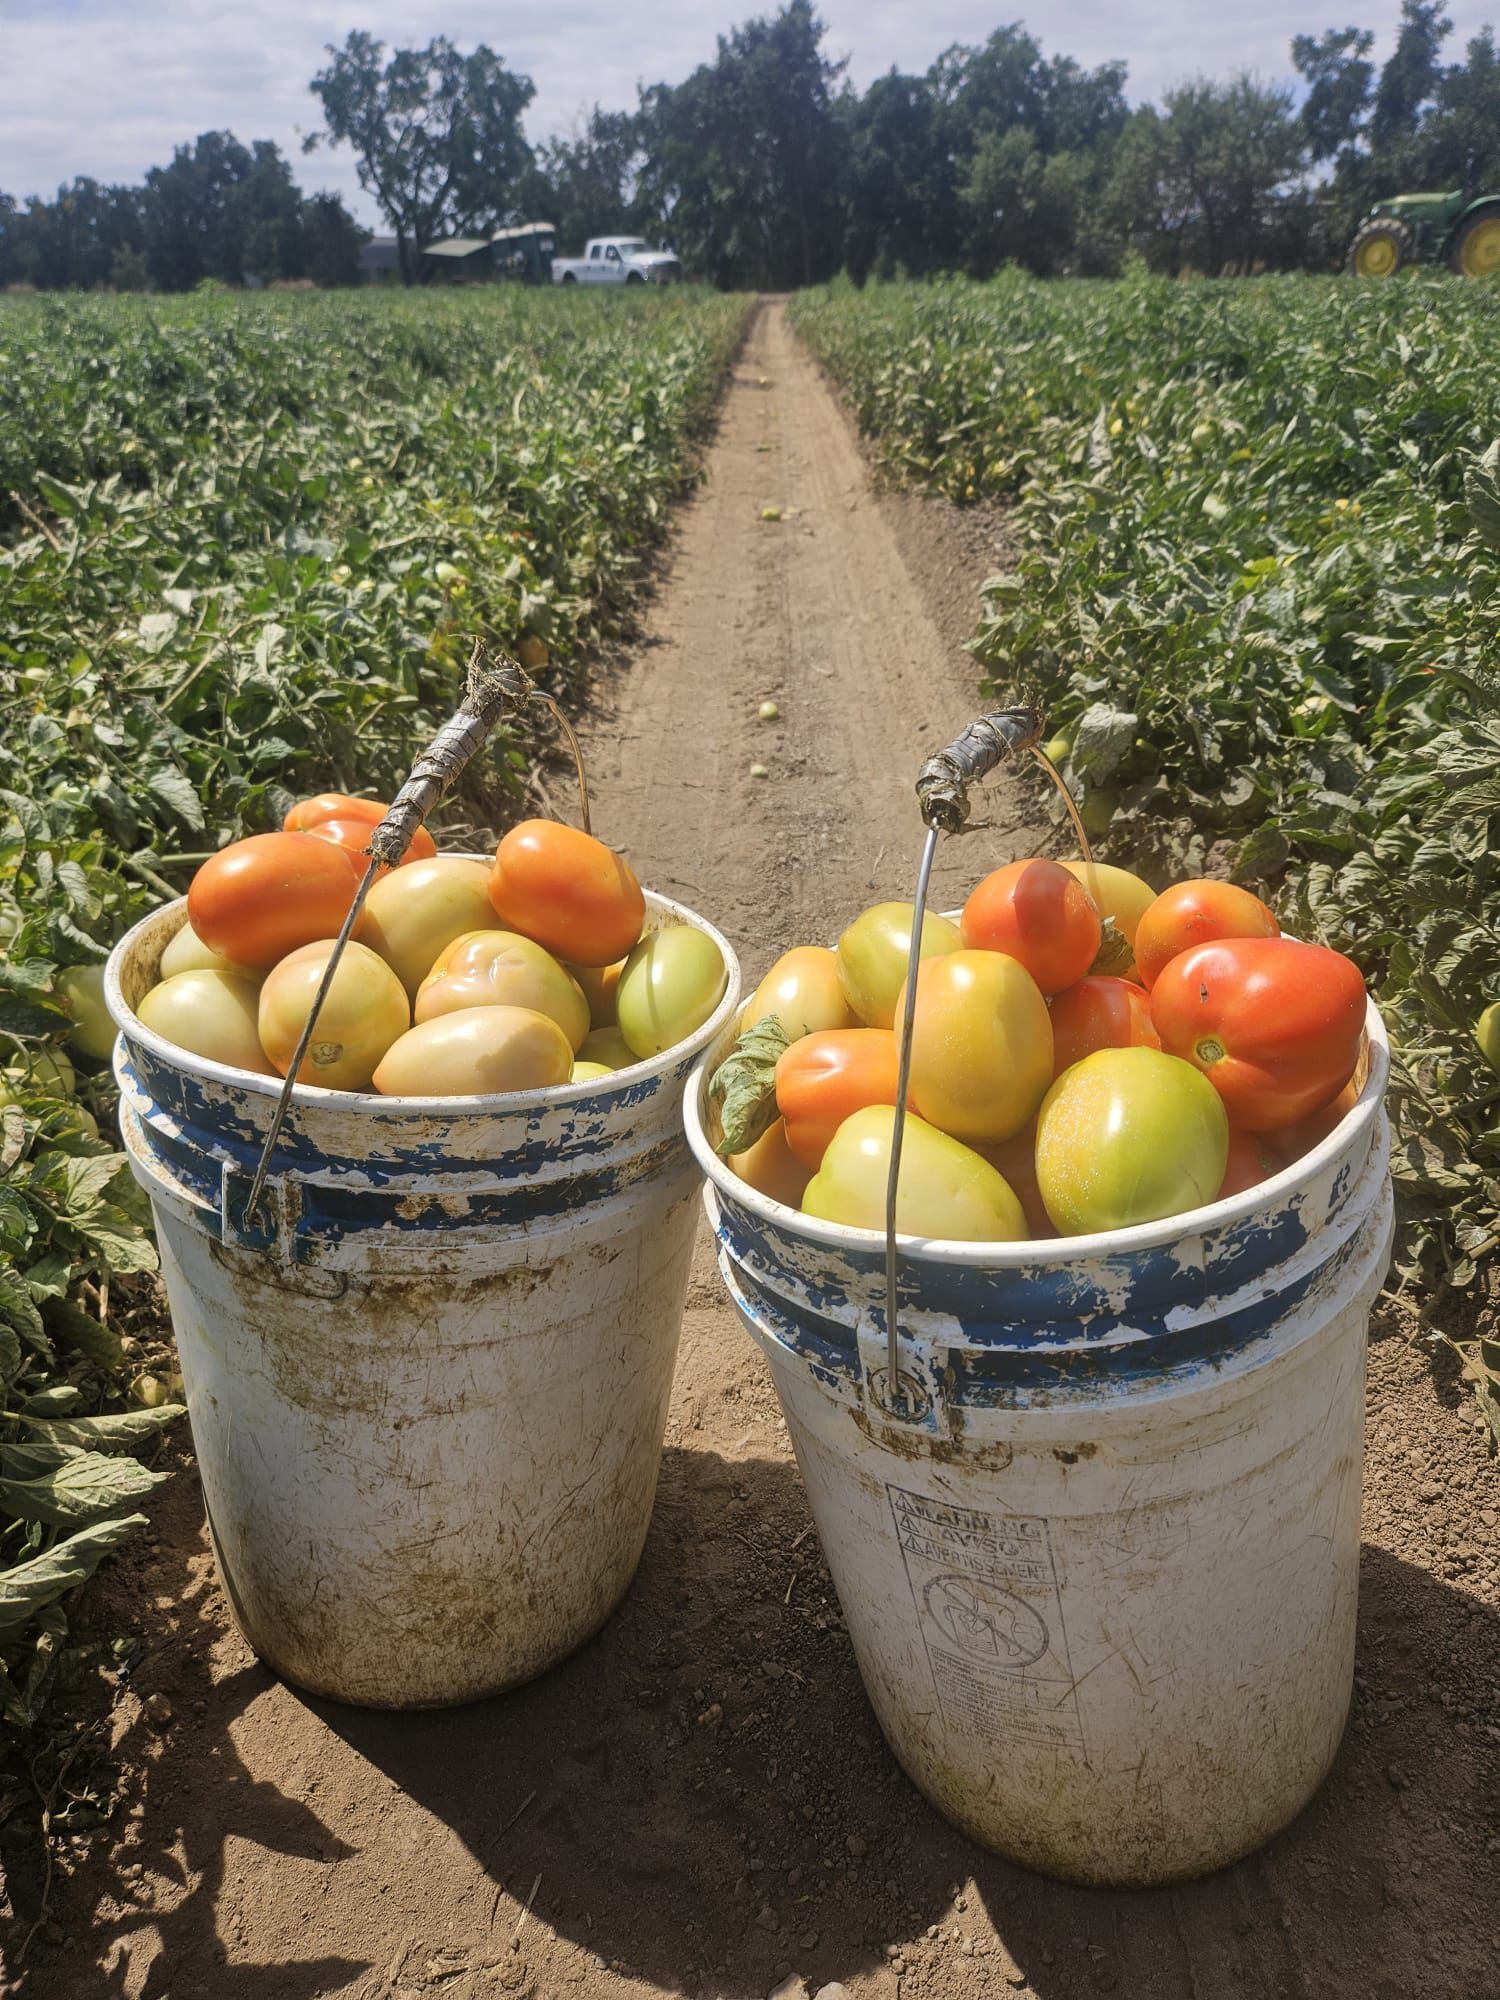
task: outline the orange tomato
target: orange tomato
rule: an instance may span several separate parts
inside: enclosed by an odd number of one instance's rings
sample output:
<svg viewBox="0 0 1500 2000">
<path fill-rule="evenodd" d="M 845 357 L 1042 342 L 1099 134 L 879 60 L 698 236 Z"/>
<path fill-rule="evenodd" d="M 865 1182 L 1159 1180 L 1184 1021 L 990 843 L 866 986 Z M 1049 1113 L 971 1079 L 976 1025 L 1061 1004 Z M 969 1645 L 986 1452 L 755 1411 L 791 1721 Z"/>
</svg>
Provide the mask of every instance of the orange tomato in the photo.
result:
<svg viewBox="0 0 1500 2000">
<path fill-rule="evenodd" d="M 1144 989 L 1127 979 L 1090 974 L 1055 996 L 1051 1004 L 1054 1078 L 1086 1056 L 1102 1048 L 1138 1046 L 1160 1048 L 1160 1040 L 1150 1020 L 1149 999 Z"/>
<path fill-rule="evenodd" d="M 900 1058 L 893 1030 L 861 1028 L 821 1031 L 800 1039 L 783 1052 L 776 1065 L 776 1098 L 785 1123 L 787 1144 L 794 1157 L 810 1169 L 817 1169 L 837 1129 L 854 1112 L 875 1105 L 895 1106 Z"/>
<path fill-rule="evenodd" d="M 963 907 L 960 924 L 964 945 L 971 949 L 999 951 L 1019 961 L 1045 995 L 1056 994 L 1084 977 L 1099 951 L 1102 929 L 1098 910 L 1084 885 L 1058 863 L 1045 859 L 1025 859 L 996 870 L 978 884 Z"/>
<path fill-rule="evenodd" d="M 616 1026 L 616 994 L 624 961 L 620 960 L 602 967 L 591 967 L 565 963 L 565 968 L 578 983 L 589 1003 L 591 1028 L 596 1029 Z"/>
<path fill-rule="evenodd" d="M 226 847 L 200 866 L 188 890 L 188 918 L 196 935 L 209 948 L 240 966 L 265 969 L 306 944 L 335 937 L 344 921 L 362 878 L 361 866 L 343 847 L 299 831 L 255 835 Z"/>
<path fill-rule="evenodd" d="M 329 841 L 345 849 L 359 862 L 362 873 L 368 861 L 367 849 L 376 823 L 360 819 L 333 818 L 319 821 L 304 830 L 312 836 Z M 417 860 L 429 860 L 436 857 L 436 845 L 424 827 L 416 830 L 400 867 Z M 388 873 L 388 868 L 381 867 L 381 875 Z"/>
<path fill-rule="evenodd" d="M 1035 1160 L 1036 1122 L 1034 1118 L 1020 1131 L 1006 1141 L 975 1146 L 974 1150 L 998 1170 L 1021 1203 L 1030 1236 L 1039 1239 L 1053 1239 L 1059 1234 L 1047 1214 L 1037 1179 Z"/>
<path fill-rule="evenodd" d="M 1251 1189 L 1280 1170 L 1281 1162 L 1272 1150 L 1267 1135 L 1248 1132 L 1231 1127 L 1225 1172 L 1215 1200 L 1223 1200 Z"/>
<path fill-rule="evenodd" d="M 1289 1165 L 1310 1151 L 1333 1131 L 1359 1100 L 1360 1085 L 1352 1077 L 1330 1102 L 1275 1134 L 1274 1143 L 1283 1163 Z"/>
<path fill-rule="evenodd" d="M 645 914 L 644 896 L 630 865 L 600 840 L 555 821 L 533 819 L 512 828 L 499 843 L 489 885 L 491 901 L 503 924 L 538 942 L 561 959 L 586 967 L 604 967 L 627 956 L 641 936 Z"/>
<path fill-rule="evenodd" d="M 1137 967 L 1145 987 L 1150 988 L 1166 965 L 1177 955 L 1198 945 L 1228 938 L 1262 938 L 1279 936 L 1279 923 L 1266 904 L 1249 892 L 1230 883 L 1206 879 L 1196 879 L 1173 885 L 1154 900 L 1140 919 L 1133 944 Z"/>
<path fill-rule="evenodd" d="M 299 800 L 289 809 L 283 821 L 283 831 L 308 831 L 321 822 L 332 819 L 361 821 L 371 826 L 378 824 L 387 811 L 386 805 L 378 801 L 335 792 L 327 792 Z"/>
<path fill-rule="evenodd" d="M 791 1151 L 787 1141 L 785 1121 L 779 1117 L 752 1146 L 742 1153 L 728 1157 L 728 1165 L 747 1185 L 769 1198 L 794 1208 L 799 1208 L 812 1173 Z"/>
</svg>

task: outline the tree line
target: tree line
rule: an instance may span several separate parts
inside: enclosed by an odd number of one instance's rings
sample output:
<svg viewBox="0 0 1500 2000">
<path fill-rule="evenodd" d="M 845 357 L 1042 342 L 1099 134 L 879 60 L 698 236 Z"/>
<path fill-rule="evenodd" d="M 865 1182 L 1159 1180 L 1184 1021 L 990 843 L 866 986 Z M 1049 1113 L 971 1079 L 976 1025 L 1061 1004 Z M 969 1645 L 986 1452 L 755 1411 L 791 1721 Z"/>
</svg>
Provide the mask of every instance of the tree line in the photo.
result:
<svg viewBox="0 0 1500 2000">
<path fill-rule="evenodd" d="M 310 83 L 325 123 L 304 145 L 351 147 L 360 181 L 396 236 L 401 274 L 409 283 L 432 273 L 420 252 L 442 237 L 543 216 L 570 248 L 590 234 L 629 229 L 672 244 L 692 274 L 721 286 L 781 289 L 829 278 L 964 271 L 983 276 L 1012 260 L 1042 275 L 1115 273 L 1132 254 L 1161 272 L 1335 266 L 1369 203 L 1391 193 L 1465 184 L 1500 189 L 1500 56 L 1490 27 L 1445 61 L 1452 25 L 1439 0 L 1403 0 L 1394 50 L 1377 66 L 1371 30 L 1351 25 L 1293 38 L 1297 88 L 1248 75 L 1187 80 L 1153 104 L 1129 106 L 1123 60 L 1089 68 L 1044 49 L 1021 23 L 1000 27 L 981 44 L 949 47 L 922 74 L 891 71 L 857 92 L 825 47 L 825 29 L 810 0 L 792 1 L 717 38 L 716 54 L 680 83 L 643 86 L 633 111 L 594 109 L 578 130 L 531 146 L 521 124 L 535 87 L 484 44 L 466 55 L 441 36 L 421 48 L 389 50 L 369 34 L 352 32 Z M 0 284 L 186 288 L 206 278 L 351 282 L 362 234 L 336 195 L 303 196 L 276 146 L 210 133 L 130 190 L 77 179 L 51 202 L 0 197 Z"/>
</svg>

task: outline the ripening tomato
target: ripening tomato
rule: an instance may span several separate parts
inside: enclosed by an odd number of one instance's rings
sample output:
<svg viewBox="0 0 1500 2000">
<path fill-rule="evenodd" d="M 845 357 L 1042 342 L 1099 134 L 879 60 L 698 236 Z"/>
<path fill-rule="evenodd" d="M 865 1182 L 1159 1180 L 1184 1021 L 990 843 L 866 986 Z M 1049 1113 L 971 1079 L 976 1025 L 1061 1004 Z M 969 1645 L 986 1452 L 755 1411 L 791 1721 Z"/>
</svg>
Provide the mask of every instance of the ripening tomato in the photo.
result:
<svg viewBox="0 0 1500 2000">
<path fill-rule="evenodd" d="M 502 1005 L 531 1009 L 555 1020 L 576 1052 L 590 1029 L 588 1001 L 579 985 L 558 960 L 533 941 L 513 932 L 493 930 L 471 933 L 454 941 L 438 958 L 431 973 L 420 985 L 413 1007 L 413 1022 L 418 1025 L 441 1015 L 477 1006 Z"/>
<path fill-rule="evenodd" d="M 261 975 L 257 969 L 238 966 L 223 955 L 214 951 L 199 938 L 189 922 L 185 921 L 162 951 L 157 976 L 161 982 L 188 970 L 212 970 L 245 977 L 258 984 Z"/>
<path fill-rule="evenodd" d="M 564 961 L 565 968 L 578 983 L 589 1003 L 591 1028 L 596 1029 L 613 1026 L 617 1024 L 616 998 L 619 978 L 625 963 L 624 959 L 602 967 L 589 967 Z"/>
<path fill-rule="evenodd" d="M 265 970 L 304 945 L 338 935 L 363 875 L 358 863 L 342 848 L 299 831 L 255 835 L 225 847 L 198 868 L 188 891 L 188 917 L 202 943 L 239 965 Z"/>
<path fill-rule="evenodd" d="M 1271 938 L 1279 936 L 1279 923 L 1266 904 L 1249 892 L 1230 883 L 1205 879 L 1177 883 L 1159 895 L 1140 919 L 1134 945 L 1137 968 L 1145 985 L 1150 988 L 1166 965 L 1181 952 L 1223 938 Z"/>
<path fill-rule="evenodd" d="M 1048 1216 L 1037 1179 L 1035 1158 L 1036 1142 L 1036 1122 L 1034 1118 L 1010 1139 L 990 1145 L 975 1146 L 975 1150 L 1001 1174 L 1020 1202 L 1026 1219 L 1028 1236 L 1033 1239 L 1054 1239 L 1058 1233 Z"/>
<path fill-rule="evenodd" d="M 302 830 L 315 837 L 330 841 L 348 851 L 358 861 L 362 875 L 370 860 L 367 851 L 374 828 L 374 823 L 359 818 L 331 818 L 318 821 Z M 414 832 L 403 861 L 396 865 L 403 867 L 415 862 L 435 858 L 437 847 L 425 827 L 418 826 Z M 391 871 L 382 864 L 381 876 Z"/>
<path fill-rule="evenodd" d="M 710 1018 L 723 996 L 728 976 L 720 948 L 707 933 L 685 924 L 650 932 L 630 952 L 621 971 L 615 995 L 619 1031 L 640 1060 L 659 1055 L 688 1038 Z"/>
<path fill-rule="evenodd" d="M 496 1005 L 442 1016 L 410 1029 L 391 1045 L 374 1073 L 374 1089 L 384 1095 L 425 1097 L 482 1096 L 559 1086 L 570 1081 L 574 1056 L 558 1024 L 533 1010 Z"/>
<path fill-rule="evenodd" d="M 575 1060 L 570 1070 L 569 1083 L 596 1082 L 610 1077 L 615 1073 L 609 1065 L 597 1061 Z"/>
<path fill-rule="evenodd" d="M 1151 1023 L 1148 996 L 1143 988 L 1121 977 L 1090 975 L 1055 996 L 1050 1009 L 1053 1044 L 1053 1076 L 1057 1076 L 1085 1056 L 1103 1048 L 1137 1046 L 1160 1048 L 1160 1039 Z"/>
<path fill-rule="evenodd" d="M 613 1072 L 628 1068 L 643 1060 L 628 1046 L 617 1025 L 592 1030 L 577 1051 L 579 1060 L 596 1063 Z"/>
<path fill-rule="evenodd" d="M 1279 1171 L 1282 1163 L 1272 1150 L 1267 1135 L 1247 1132 L 1231 1127 L 1225 1170 L 1215 1199 L 1220 1200 L 1248 1191 Z"/>
<path fill-rule="evenodd" d="M 787 1142 L 785 1121 L 779 1117 L 753 1145 L 741 1153 L 729 1156 L 727 1164 L 746 1184 L 768 1198 L 793 1208 L 800 1207 L 809 1181 L 812 1177 L 811 1170 L 792 1153 Z"/>
<path fill-rule="evenodd" d="M 382 802 L 335 792 L 328 792 L 299 800 L 288 810 L 283 821 L 283 831 L 308 831 L 320 822 L 335 819 L 361 821 L 372 827 L 380 823 L 389 808 Z"/>
<path fill-rule="evenodd" d="M 484 862 L 459 857 L 436 857 L 389 872 L 372 886 L 363 915 L 360 937 L 391 966 L 413 1000 L 440 955 L 461 936 L 494 927 L 495 918 L 488 891 L 489 868 Z"/>
<path fill-rule="evenodd" d="M 1353 1076 L 1330 1102 L 1287 1127 L 1277 1130 L 1272 1137 L 1282 1164 L 1289 1164 L 1302 1157 L 1331 1134 L 1358 1102 L 1361 1093 L 1359 1083 Z"/>
<path fill-rule="evenodd" d="M 918 968 L 909 1091 L 911 1106 L 930 1124 L 968 1144 L 994 1143 L 1010 1137 L 1031 1119 L 1052 1079 L 1053 1041 L 1047 1006 L 1033 978 L 1016 958 L 996 951 L 963 950 L 924 961 Z M 904 1006 L 904 990 L 897 1003 L 898 1019 Z"/>
<path fill-rule="evenodd" d="M 1001 1174 L 975 1151 L 909 1113 L 904 1126 L 895 1220 L 899 1234 L 930 1239 L 1003 1242 L 1024 1240 L 1029 1232 L 1021 1205 Z M 802 1209 L 811 1216 L 847 1227 L 885 1232 L 886 1200 L 895 1113 L 893 1106 L 873 1105 L 854 1113 L 839 1126 L 803 1196 Z"/>
<path fill-rule="evenodd" d="M 625 859 L 589 834 L 554 821 L 533 818 L 511 829 L 500 841 L 490 879 L 491 903 L 505 926 L 532 938 L 564 961 L 601 968 L 627 956 L 641 937 L 645 914 L 644 897 L 636 877 Z"/>
<path fill-rule="evenodd" d="M 793 1043 L 778 1059 L 775 1075 L 777 1103 L 785 1121 L 787 1142 L 792 1154 L 810 1169 L 817 1169 L 836 1130 L 855 1111 L 874 1105 L 895 1105 L 900 1057 L 894 1033 L 889 1029 L 862 1028 L 816 1032 Z"/>
<path fill-rule="evenodd" d="M 1146 909 L 1156 900 L 1156 892 L 1137 875 L 1113 865 L 1071 858 L 1059 864 L 1084 886 L 1102 918 L 1112 919 L 1116 930 L 1128 950 L 1132 952 L 1139 922 Z M 1128 967 L 1121 967 L 1121 976 L 1129 976 Z"/>
<path fill-rule="evenodd" d="M 258 1033 L 258 990 L 256 980 L 201 966 L 179 971 L 160 982 L 142 1000 L 135 1012 L 145 1026 L 179 1048 L 217 1063 L 263 1075 L 277 1074 L 263 1049 Z"/>
<path fill-rule="evenodd" d="M 1188 1061 L 1204 1073 L 1217 1090 L 1235 1124 L 1246 1131 L 1276 1131 L 1329 1104 L 1353 1075 L 1359 1055 L 1366 1013 L 1365 987 L 1359 969 L 1346 957 L 1327 948 L 1279 937 L 1226 938 L 1177 955 L 1158 975 L 1151 993 L 1151 1016 L 1165 1050 Z"/>
<path fill-rule="evenodd" d="M 1159 1050 L 1133 1047 L 1098 1051 L 1068 1069 L 1050 1088 L 1038 1115 L 1036 1161 L 1038 1183 L 1049 1217 L 1064 1235 L 1114 1231 L 1168 1217 L 1213 1201 L 1223 1180 L 1228 1152 L 1228 1120 L 1218 1095 L 1193 1066 Z"/>
<path fill-rule="evenodd" d="M 410 1009 L 403 986 L 389 966 L 369 947 L 350 941 L 340 960 L 296 1080 L 328 1089 L 365 1090 L 385 1053 L 410 1025 Z M 281 1076 L 287 1074 L 333 947 L 331 939 L 302 946 L 282 959 L 267 976 L 259 994 L 258 1027 L 262 1047 Z"/>
<path fill-rule="evenodd" d="M 836 953 L 840 983 L 849 1006 L 858 1020 L 872 1028 L 889 1029 L 894 1025 L 896 999 L 908 975 L 914 903 L 888 902 L 867 908 L 840 936 Z M 919 950 L 921 960 L 959 950 L 963 941 L 957 927 L 945 917 L 925 912 Z"/>
<path fill-rule="evenodd" d="M 840 982 L 838 954 L 827 947 L 803 946 L 786 951 L 764 976 L 743 1012 L 742 1025 L 748 1028 L 774 1014 L 792 1042 L 812 1032 L 852 1028 L 858 1023 Z"/>
<path fill-rule="evenodd" d="M 1071 986 L 1087 974 L 1099 951 L 1102 929 L 1099 912 L 1083 884 L 1055 861 L 1036 858 L 1014 862 L 991 873 L 977 885 L 964 905 L 960 926 L 965 947 L 1004 953 L 1022 965 L 1044 994 L 1050 995 Z"/>
</svg>

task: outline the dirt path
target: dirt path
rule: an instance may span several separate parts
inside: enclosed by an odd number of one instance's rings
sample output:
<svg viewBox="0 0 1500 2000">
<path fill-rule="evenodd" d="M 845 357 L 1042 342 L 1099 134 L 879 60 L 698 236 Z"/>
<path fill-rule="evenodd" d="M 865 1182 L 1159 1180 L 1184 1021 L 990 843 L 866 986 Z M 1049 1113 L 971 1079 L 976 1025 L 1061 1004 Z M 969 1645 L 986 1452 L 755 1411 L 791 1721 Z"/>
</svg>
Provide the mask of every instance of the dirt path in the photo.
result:
<svg viewBox="0 0 1500 2000">
<path fill-rule="evenodd" d="M 49 2000 L 488 2000 L 497 1995 L 623 2000 L 680 1994 L 759 2000 L 792 1971 L 861 2000 L 1086 2000 L 1111 1992 L 1137 2000 L 1478 2000 L 1492 1992 L 1499 1694 L 1493 1484 L 1472 1406 L 1388 1315 L 1373 1350 L 1361 1665 L 1352 1727 L 1332 1779 L 1300 1821 L 1263 1854 L 1205 1883 L 1145 1896 L 1068 1890 L 975 1851 L 928 1808 L 892 1763 L 867 1708 L 765 1370 L 721 1303 L 706 1255 L 694 1276 L 655 1520 L 636 1587 L 603 1634 L 567 1664 L 514 1696 L 455 1712 L 390 1718 L 314 1702 L 273 1681 L 235 1635 L 213 1582 L 190 1471 L 168 1490 L 156 1537 L 99 1597 L 102 1621 L 145 1602 L 144 1657 L 117 1712 L 118 1747 L 132 1774 L 124 1830 L 63 1883 L 31 1990 Z M 905 892 L 914 853 L 910 780 L 923 752 L 971 712 L 973 673 L 954 648 L 991 552 L 972 522 L 956 537 L 943 511 L 879 499 L 837 410 L 773 308 L 756 326 L 651 630 L 589 742 L 601 828 L 627 842 L 645 878 L 709 910 L 739 944 L 751 976 L 786 943 L 826 938 L 864 901 Z M 995 827 L 946 863 L 949 888 L 1027 843 L 1024 803 L 997 789 Z M 164 1693 L 173 1719 L 154 1730 L 141 1702 Z"/>
</svg>

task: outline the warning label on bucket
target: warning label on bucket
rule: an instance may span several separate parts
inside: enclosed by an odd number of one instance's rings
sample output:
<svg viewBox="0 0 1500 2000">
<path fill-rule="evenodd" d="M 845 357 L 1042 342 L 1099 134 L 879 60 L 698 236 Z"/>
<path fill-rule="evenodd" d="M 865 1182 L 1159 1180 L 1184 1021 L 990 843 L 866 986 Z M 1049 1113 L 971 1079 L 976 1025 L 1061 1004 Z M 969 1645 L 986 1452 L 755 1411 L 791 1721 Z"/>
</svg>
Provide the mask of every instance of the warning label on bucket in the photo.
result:
<svg viewBox="0 0 1500 2000">
<path fill-rule="evenodd" d="M 1046 1520 L 974 1510 L 888 1485 L 887 1491 L 939 1703 L 950 1730 L 990 1740 L 1007 1732 L 1082 1750 L 1083 1740 Z"/>
</svg>

